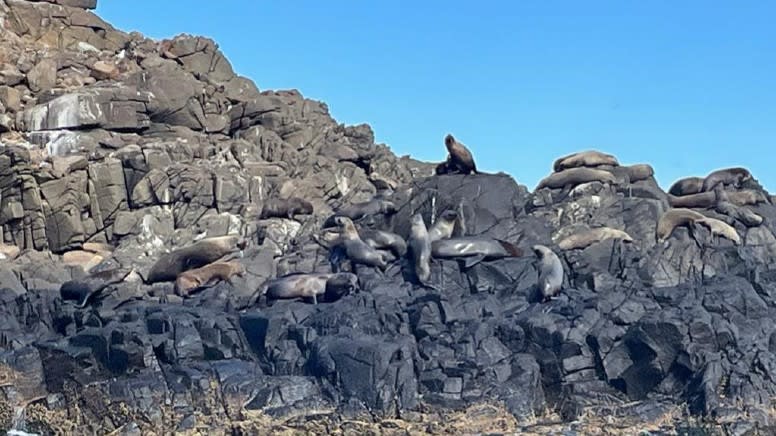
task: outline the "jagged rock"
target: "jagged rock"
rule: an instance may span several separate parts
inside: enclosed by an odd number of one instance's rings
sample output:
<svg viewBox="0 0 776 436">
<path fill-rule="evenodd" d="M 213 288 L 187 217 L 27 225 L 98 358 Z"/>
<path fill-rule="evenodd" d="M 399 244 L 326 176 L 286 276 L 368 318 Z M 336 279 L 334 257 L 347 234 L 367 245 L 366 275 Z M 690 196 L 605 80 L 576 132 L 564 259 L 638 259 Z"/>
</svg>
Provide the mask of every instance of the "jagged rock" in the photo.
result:
<svg viewBox="0 0 776 436">
<path fill-rule="evenodd" d="M 42 60 L 31 69 L 27 74 L 27 80 L 30 90 L 36 93 L 49 90 L 55 86 L 58 66 L 57 61 L 53 59 L 47 58 Z"/>
</svg>

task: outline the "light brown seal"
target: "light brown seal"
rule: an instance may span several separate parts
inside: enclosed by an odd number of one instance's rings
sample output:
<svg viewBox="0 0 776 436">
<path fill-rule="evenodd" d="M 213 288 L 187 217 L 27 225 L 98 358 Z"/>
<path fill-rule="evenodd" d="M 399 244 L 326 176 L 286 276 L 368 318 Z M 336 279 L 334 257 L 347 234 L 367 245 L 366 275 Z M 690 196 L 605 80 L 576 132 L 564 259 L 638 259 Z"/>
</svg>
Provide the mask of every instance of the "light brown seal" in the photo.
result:
<svg viewBox="0 0 776 436">
<path fill-rule="evenodd" d="M 564 277 L 564 271 L 563 266 L 559 258 L 552 250 L 545 246 L 541 245 L 534 245 L 532 249 L 539 260 L 539 275 L 537 284 L 542 298 L 542 302 L 547 302 L 560 292 Z"/>
<path fill-rule="evenodd" d="M 747 169 L 740 167 L 732 167 L 714 171 L 707 175 L 703 182 L 702 191 L 711 191 L 717 184 L 732 185 L 737 188 L 740 188 L 742 183 L 752 179 L 752 175 Z"/>
<path fill-rule="evenodd" d="M 311 299 L 316 305 L 320 299 L 329 301 L 334 300 L 358 289 L 358 280 L 355 274 L 345 272 L 341 273 L 295 273 L 268 281 L 264 286 L 264 292 L 268 300 L 307 298 Z"/>
<path fill-rule="evenodd" d="M 662 242 L 669 238 L 676 227 L 684 225 L 691 225 L 699 220 L 705 219 L 706 217 L 698 212 L 684 208 L 673 208 L 675 209 L 670 209 L 663 214 L 658 221 L 656 229 L 656 238 L 658 242 Z"/>
<path fill-rule="evenodd" d="M 737 206 L 743 206 L 756 205 L 762 203 L 769 203 L 769 197 L 762 192 L 750 189 L 744 189 L 726 193 L 730 201 Z"/>
<path fill-rule="evenodd" d="M 741 243 L 741 239 L 736 230 L 728 224 L 718 219 L 709 217 L 703 217 L 705 218 L 696 220 L 696 222 L 709 228 L 712 235 L 722 236 L 723 237 L 730 240 L 739 246 Z"/>
<path fill-rule="evenodd" d="M 444 140 L 445 145 L 449 153 L 449 165 L 458 170 L 464 174 L 477 174 L 476 166 L 472 155 L 465 145 L 459 142 L 451 134 L 447 134 Z"/>
<path fill-rule="evenodd" d="M 595 243 L 608 239 L 619 239 L 628 242 L 633 242 L 632 237 L 627 233 L 621 230 L 608 227 L 598 227 L 575 233 L 565 238 L 558 243 L 558 247 L 563 250 L 579 249 L 583 249 Z"/>
<path fill-rule="evenodd" d="M 553 169 L 556 173 L 566 169 L 585 167 L 595 167 L 604 165 L 619 166 L 618 160 L 612 155 L 594 150 L 589 150 L 585 151 L 577 152 L 557 159 L 553 164 Z"/>
<path fill-rule="evenodd" d="M 728 193 L 723 189 L 722 184 L 718 184 L 714 189 L 714 192 L 717 198 L 716 211 L 721 214 L 728 216 L 739 221 L 748 227 L 756 227 L 761 225 L 764 221 L 763 217 L 745 207 L 738 206 L 729 201 Z"/>
<path fill-rule="evenodd" d="M 612 173 L 607 171 L 584 167 L 572 168 L 553 173 L 547 177 L 541 180 L 536 189 L 548 188 L 552 189 L 563 188 L 567 186 L 576 186 L 581 184 L 595 181 L 611 183 L 616 183 L 616 178 Z"/>
<path fill-rule="evenodd" d="M 175 290 L 176 294 L 184 297 L 189 295 L 192 291 L 216 281 L 226 281 L 230 282 L 232 277 L 237 276 L 243 276 L 245 273 L 245 269 L 241 263 L 236 261 L 217 261 L 199 268 L 186 271 L 178 275 L 175 284 Z"/>
<path fill-rule="evenodd" d="M 409 248 L 413 261 L 414 267 L 414 271 L 420 283 L 428 286 L 431 274 L 430 266 L 431 256 L 431 242 L 430 237 L 422 217 L 418 212 L 411 217 L 411 227 L 409 241 Z"/>
<path fill-rule="evenodd" d="M 149 271 L 146 283 L 150 284 L 158 282 L 174 281 L 180 273 L 192 269 L 202 267 L 230 254 L 246 248 L 246 241 L 239 236 L 229 235 L 202 239 L 193 244 L 162 255 Z"/>
<path fill-rule="evenodd" d="M 697 194 L 702 191 L 703 187 L 704 178 L 700 177 L 687 177 L 678 180 L 673 183 L 669 189 L 669 194 L 679 197 L 688 195 Z"/>
<path fill-rule="evenodd" d="M 635 164 L 629 166 L 623 167 L 627 172 L 629 179 L 631 183 L 639 181 L 646 180 L 654 176 L 654 169 L 651 165 L 647 164 Z"/>
<path fill-rule="evenodd" d="M 431 242 L 452 237 L 456 221 L 458 218 L 458 213 L 452 209 L 448 209 L 442 213 L 428 230 L 428 234 Z"/>
<path fill-rule="evenodd" d="M 288 199 L 274 198 L 268 199 L 264 202 L 260 216 L 261 219 L 276 218 L 282 218 L 293 219 L 295 215 L 310 215 L 314 211 L 313 206 L 309 201 L 296 197 L 286 198 Z"/>
</svg>

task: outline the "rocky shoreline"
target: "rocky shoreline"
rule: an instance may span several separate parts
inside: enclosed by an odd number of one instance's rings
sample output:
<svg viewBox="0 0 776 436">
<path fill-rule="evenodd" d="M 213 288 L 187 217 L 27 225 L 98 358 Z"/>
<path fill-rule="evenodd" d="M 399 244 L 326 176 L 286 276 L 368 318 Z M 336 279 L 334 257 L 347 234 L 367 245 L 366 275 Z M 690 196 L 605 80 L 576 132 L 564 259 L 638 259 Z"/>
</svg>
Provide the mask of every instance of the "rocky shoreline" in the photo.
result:
<svg viewBox="0 0 776 436">
<path fill-rule="evenodd" d="M 324 103 L 306 99 L 296 91 L 260 91 L 252 81 L 236 74 L 213 40 L 185 34 L 161 42 L 117 30 L 94 14 L 96 0 L 0 0 L 0 221 L 0 285 L 0 429 L 43 434 L 157 434 L 217 431 L 227 434 L 302 432 L 343 434 L 512 433 L 630 434 L 634 431 L 668 432 L 711 425 L 727 434 L 766 434 L 773 430 L 776 294 L 776 206 L 754 176 L 739 172 L 684 181 L 666 193 L 657 185 L 651 165 L 621 165 L 615 157 L 565 156 L 533 192 L 506 174 L 459 174 L 451 163 L 428 163 L 394 155 L 387 146 L 375 143 L 371 127 L 337 124 Z M 286 300 L 267 304 L 255 295 L 270 280 L 293 273 L 330 272 L 330 252 L 320 235 L 334 214 L 357 210 L 376 198 L 393 204 L 353 217 L 358 229 L 386 229 L 408 239 L 412 215 L 419 213 L 429 224 L 447 209 L 458 213 L 457 233 L 514 243 L 525 255 L 467 263 L 454 259 L 432 259 L 430 288 L 412 279 L 406 256 L 395 258 L 384 269 L 357 267 L 358 289 L 329 301 Z M 184 293 L 174 280 L 148 280 L 155 263 L 171 252 L 221 235 L 238 238 L 241 245 L 229 254 L 242 273 Z M 549 246 L 560 258 L 565 274 L 561 292 L 548 302 L 535 301 L 538 270 L 531 246 Z M 284 218 L 277 201 L 294 197 L 310 202 Z M 476 161 L 477 140 L 464 138 Z"/>
</svg>

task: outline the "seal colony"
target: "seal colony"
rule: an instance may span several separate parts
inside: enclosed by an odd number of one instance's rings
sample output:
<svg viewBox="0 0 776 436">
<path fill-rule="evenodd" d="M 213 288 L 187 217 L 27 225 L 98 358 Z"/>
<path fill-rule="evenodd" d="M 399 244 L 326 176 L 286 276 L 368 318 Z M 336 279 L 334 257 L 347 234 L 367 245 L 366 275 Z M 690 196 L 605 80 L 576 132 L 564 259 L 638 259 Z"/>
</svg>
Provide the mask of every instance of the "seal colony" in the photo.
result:
<svg viewBox="0 0 776 436">
<path fill-rule="evenodd" d="M 436 261 L 454 260 L 465 270 L 484 262 L 523 257 L 525 251 L 518 245 L 525 235 L 520 235 L 516 241 L 506 241 L 488 236 L 466 234 L 462 201 L 456 208 L 445 208 L 437 216 L 427 216 L 413 210 L 409 215 L 409 231 L 406 238 L 394 232 L 392 219 L 407 203 L 397 199 L 398 183 L 374 170 L 370 163 L 369 181 L 376 187 L 372 199 L 346 205 L 335 210 L 312 238 L 328 252 L 329 271 L 293 272 L 266 280 L 256 289 L 249 305 L 258 301 L 303 300 L 313 303 L 331 303 L 361 289 L 360 269 L 368 268 L 383 276 L 397 265 L 416 286 L 442 290 L 434 281 L 431 272 Z M 145 284 L 173 282 L 175 293 L 184 298 L 210 284 L 246 277 L 246 267 L 234 256 L 246 248 L 247 239 L 234 235 L 206 238 L 161 254 L 146 275 L 124 268 L 106 267 L 112 253 L 108 244 L 84 244 L 83 250 L 69 253 L 65 263 L 80 267 L 89 275 L 82 279 L 69 281 L 61 287 L 61 297 L 84 306 L 113 285 L 123 281 L 144 279 Z M 745 227 L 759 227 L 765 219 L 749 207 L 771 202 L 771 198 L 751 187 L 752 175 L 746 168 L 734 167 L 713 171 L 705 177 L 688 177 L 676 181 L 662 200 L 670 206 L 657 220 L 654 243 L 664 243 L 672 237 L 676 228 L 702 226 L 715 238 L 720 236 L 738 246 L 744 242 L 732 222 Z M 621 165 L 614 155 L 595 150 L 587 150 L 560 157 L 554 161 L 552 173 L 540 181 L 536 189 L 584 194 L 597 192 L 597 186 L 642 183 L 654 183 L 654 169 L 648 164 Z M 551 301 L 561 293 L 565 276 L 564 265 L 558 253 L 582 250 L 608 239 L 637 244 L 650 241 L 639 241 L 624 229 L 599 225 L 571 232 L 561 231 L 565 236 L 557 242 L 557 252 L 548 245 L 533 243 L 530 248 L 536 258 L 537 288 L 542 304 Z M 444 137 L 447 159 L 436 167 L 435 174 L 479 175 L 472 152 L 450 133 Z M 299 215 L 312 215 L 315 209 L 310 201 L 297 197 L 265 199 L 257 215 L 262 220 L 281 219 L 294 220 Z M 432 201 L 432 215 L 436 209 Z"/>
</svg>

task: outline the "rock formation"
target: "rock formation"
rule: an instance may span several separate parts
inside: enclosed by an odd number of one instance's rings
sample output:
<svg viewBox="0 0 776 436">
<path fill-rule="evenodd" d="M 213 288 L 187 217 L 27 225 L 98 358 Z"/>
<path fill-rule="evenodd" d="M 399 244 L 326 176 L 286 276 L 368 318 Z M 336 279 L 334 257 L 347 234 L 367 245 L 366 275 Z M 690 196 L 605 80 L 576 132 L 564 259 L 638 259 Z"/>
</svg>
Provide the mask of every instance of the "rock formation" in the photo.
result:
<svg viewBox="0 0 776 436">
<path fill-rule="evenodd" d="M 295 91 L 260 91 L 251 80 L 237 75 L 213 41 L 184 34 L 162 42 L 119 31 L 92 13 L 96 0 L 0 0 L 0 217 L 3 239 L 0 251 L 0 375 L 0 428 L 43 433 L 175 432 L 207 427 L 235 429 L 258 416 L 281 418 L 316 412 L 332 416 L 411 419 L 425 409 L 463 410 L 477 404 L 498 402 L 519 421 L 552 409 L 567 421 L 591 411 L 648 420 L 681 404 L 698 417 L 721 420 L 738 430 L 771 426 L 770 400 L 776 393 L 776 323 L 776 237 L 776 206 L 755 179 L 707 192 L 698 212 L 717 225 L 678 225 L 666 241 L 657 242 L 656 225 L 677 199 L 659 189 L 649 165 L 600 164 L 582 184 L 568 161 L 535 193 L 503 174 L 435 174 L 436 165 L 394 155 L 385 145 L 376 144 L 370 126 L 343 126 L 332 119 L 325 104 L 306 99 Z M 291 273 L 329 272 L 328 250 L 317 238 L 325 221 L 335 213 L 376 197 L 391 200 L 395 214 L 368 214 L 355 221 L 359 227 L 389 230 L 407 239 L 412 214 L 419 213 L 428 221 L 448 208 L 459 212 L 458 232 L 518 243 L 526 254 L 535 243 L 548 246 L 561 256 L 568 277 L 557 299 L 543 305 L 534 299 L 538 269 L 531 255 L 482 262 L 467 268 L 456 260 L 433 259 L 430 276 L 438 290 L 407 281 L 401 258 L 383 272 L 359 267 L 359 291 L 330 302 L 279 301 L 266 307 L 254 295 L 268 280 Z M 179 297 L 171 280 L 147 285 L 148 271 L 161 256 L 207 237 L 235 235 L 245 242 L 234 255 L 246 272 Z M 265 201 L 294 197 L 310 201 L 314 214 L 262 219 Z M 605 227 L 629 236 L 588 238 L 584 244 L 559 243 L 571 236 Z M 740 245 L 711 232 L 724 224 L 740 238 Z"/>
</svg>

